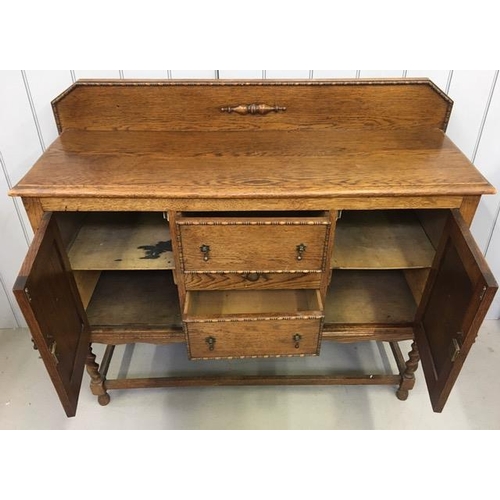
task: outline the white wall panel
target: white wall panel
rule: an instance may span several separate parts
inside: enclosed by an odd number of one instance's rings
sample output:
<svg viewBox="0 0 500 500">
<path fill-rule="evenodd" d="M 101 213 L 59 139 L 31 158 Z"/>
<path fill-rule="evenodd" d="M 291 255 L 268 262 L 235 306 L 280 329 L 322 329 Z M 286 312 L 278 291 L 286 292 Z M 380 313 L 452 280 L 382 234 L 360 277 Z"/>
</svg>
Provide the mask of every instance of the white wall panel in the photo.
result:
<svg viewBox="0 0 500 500">
<path fill-rule="evenodd" d="M 24 174 L 38 158 L 42 152 L 42 147 L 35 123 L 23 76 L 21 71 L 1 71 L 0 76 L 0 226 L 0 233 L 3 237 L 0 247 L 0 273 L 9 294 L 27 250 L 32 234 L 24 209 L 19 199 L 14 199 L 7 196 L 8 191 Z M 14 305 L 17 316 L 21 318 L 20 310 Z"/>
<path fill-rule="evenodd" d="M 329 78 L 336 78 L 343 79 L 356 78 L 357 74 L 357 70 L 313 70 L 312 77 L 316 79 Z"/>
<path fill-rule="evenodd" d="M 35 124 L 21 71 L 1 71 L 0 76 L 0 148 L 11 182 L 15 184 L 42 153 L 42 148 Z"/>
<path fill-rule="evenodd" d="M 447 88 L 448 80 L 450 76 L 450 70 L 407 70 L 406 77 L 410 78 L 419 77 L 425 77 L 429 78 L 442 90 L 446 92 Z"/>
<path fill-rule="evenodd" d="M 500 281 L 500 218 L 496 224 L 488 251 L 486 255 L 487 260 L 491 268 L 493 274 L 499 283 Z M 496 319 L 500 318 L 500 291 L 498 291 L 492 306 L 488 312 L 488 319 Z"/>
<path fill-rule="evenodd" d="M 477 71 L 459 70 L 453 72 L 449 93 L 450 97 L 455 101 L 447 133 L 459 148 L 472 160 L 473 156 L 476 147 L 490 94 L 495 73 L 493 70 Z"/>
<path fill-rule="evenodd" d="M 401 77 L 405 76 L 405 70 L 360 70 L 360 75 L 359 73 L 360 78 L 386 78 Z"/>
<path fill-rule="evenodd" d="M 164 79 L 168 78 L 168 70 L 123 70 L 123 77 L 133 79 Z"/>
<path fill-rule="evenodd" d="M 491 183 L 500 191 L 500 80 L 497 78 L 493 95 L 489 107 L 474 163 L 487 179 Z M 500 201 L 500 194 L 483 196 L 472 226 L 472 231 L 481 249 L 485 252 L 493 230 L 493 226 L 498 213 Z M 500 253 L 497 253 L 497 259 L 500 260 Z"/>
<path fill-rule="evenodd" d="M 74 75 L 76 79 L 116 79 L 120 78 L 120 70 L 74 70 Z"/>
<path fill-rule="evenodd" d="M 266 70 L 266 79 L 306 79 L 310 77 L 311 70 Z"/>
<path fill-rule="evenodd" d="M 46 149 L 56 138 L 58 134 L 51 106 L 51 101 L 55 98 L 72 84 L 71 74 L 69 70 L 63 71 L 25 71 L 29 94 L 30 93 L 34 110 L 42 138 L 43 144 Z"/>
<path fill-rule="evenodd" d="M 216 70 L 170 70 L 172 79 L 216 79 Z"/>
<path fill-rule="evenodd" d="M 486 256 L 487 261 L 496 280 L 500 283 L 500 219 L 498 217 L 490 242 Z M 487 319 L 500 319 L 500 290 L 496 295 L 494 301 L 487 314 Z"/>
<path fill-rule="evenodd" d="M 15 328 L 19 326 L 15 318 L 8 299 L 6 289 L 3 285 L 3 281 L 0 275 L 0 328 Z"/>
<path fill-rule="evenodd" d="M 5 196 L 8 189 L 15 185 L 42 153 L 41 138 L 38 134 L 22 71 L 1 71 L 0 77 L 0 164 L 4 177 L 3 181 L 6 188 L 0 194 Z M 10 203 L 9 206 L 15 212 L 3 214 L 3 217 L 18 217 L 26 240 L 30 240 L 32 236 L 30 225 L 20 199 L 15 199 L 13 208 Z M 0 271 L 4 265 L 0 261 Z"/>
<path fill-rule="evenodd" d="M 13 305 L 16 316 L 19 320 L 20 325 L 24 325 L 20 311 L 11 292 L 12 287 L 15 281 L 23 259 L 28 249 L 28 245 L 15 204 L 14 200 L 7 196 L 8 187 L 4 169 L 3 167 L 0 171 L 0 235 L 2 235 L 2 243 L 0 246 L 0 273 L 3 283 L 0 287 L 0 294 L 4 291 L 10 294 L 10 299 Z M 0 323 L 0 328 L 13 326 L 11 320 L 6 324 Z M 2 306 L 2 311 L 4 310 L 4 306 Z"/>
<path fill-rule="evenodd" d="M 222 79 L 262 79 L 264 75 L 263 74 L 263 70 L 219 70 L 219 78 Z"/>
</svg>

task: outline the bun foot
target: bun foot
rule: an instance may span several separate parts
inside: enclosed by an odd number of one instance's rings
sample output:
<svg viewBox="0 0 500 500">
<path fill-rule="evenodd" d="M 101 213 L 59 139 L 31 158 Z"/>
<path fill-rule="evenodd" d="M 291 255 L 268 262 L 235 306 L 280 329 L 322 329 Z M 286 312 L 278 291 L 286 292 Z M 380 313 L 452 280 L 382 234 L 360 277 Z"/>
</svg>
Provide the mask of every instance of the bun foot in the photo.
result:
<svg viewBox="0 0 500 500">
<path fill-rule="evenodd" d="M 100 395 L 98 397 L 98 401 L 99 405 L 104 406 L 108 405 L 110 401 L 110 396 L 107 392 L 106 394 Z"/>
<path fill-rule="evenodd" d="M 397 398 L 401 401 L 405 401 L 407 400 L 409 395 L 409 391 L 407 390 L 397 390 L 396 393 Z"/>
</svg>

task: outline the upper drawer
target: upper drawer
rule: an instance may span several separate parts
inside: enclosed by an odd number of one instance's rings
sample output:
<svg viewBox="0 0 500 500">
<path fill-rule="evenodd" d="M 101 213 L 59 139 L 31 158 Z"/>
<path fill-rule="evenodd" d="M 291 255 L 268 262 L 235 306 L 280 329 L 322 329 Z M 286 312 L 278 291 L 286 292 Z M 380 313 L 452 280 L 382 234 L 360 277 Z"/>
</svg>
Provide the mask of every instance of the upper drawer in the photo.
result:
<svg viewBox="0 0 500 500">
<path fill-rule="evenodd" d="M 221 213 L 183 215 L 176 220 L 179 227 L 181 261 L 184 271 L 259 271 L 264 272 L 298 270 L 320 270 L 324 268 L 325 250 L 330 223 L 328 212 L 291 212 L 277 213 L 268 214 L 248 213 L 219 214 Z"/>
</svg>

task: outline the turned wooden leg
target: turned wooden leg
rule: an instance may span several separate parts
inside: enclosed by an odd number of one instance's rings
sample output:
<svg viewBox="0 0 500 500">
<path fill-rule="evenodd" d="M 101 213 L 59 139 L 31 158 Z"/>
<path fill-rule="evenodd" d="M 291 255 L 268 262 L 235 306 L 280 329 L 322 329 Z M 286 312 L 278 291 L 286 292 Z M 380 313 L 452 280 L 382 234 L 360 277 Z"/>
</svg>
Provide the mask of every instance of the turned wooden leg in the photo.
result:
<svg viewBox="0 0 500 500">
<path fill-rule="evenodd" d="M 99 371 L 99 365 L 95 362 L 96 356 L 92 351 L 92 347 L 90 344 L 89 351 L 86 361 L 86 368 L 89 375 L 91 379 L 90 386 L 92 394 L 98 396 L 98 403 L 102 406 L 106 406 L 110 401 L 110 397 L 106 390 L 105 383 L 105 377 L 103 377 Z"/>
<path fill-rule="evenodd" d="M 406 368 L 402 375 L 402 380 L 398 389 L 396 395 L 398 399 L 404 401 L 408 398 L 409 392 L 414 387 L 415 383 L 415 373 L 418 368 L 418 364 L 420 359 L 418 350 L 417 346 L 415 342 L 413 342 L 411 348 L 408 361 L 407 360 L 405 364 Z"/>
</svg>

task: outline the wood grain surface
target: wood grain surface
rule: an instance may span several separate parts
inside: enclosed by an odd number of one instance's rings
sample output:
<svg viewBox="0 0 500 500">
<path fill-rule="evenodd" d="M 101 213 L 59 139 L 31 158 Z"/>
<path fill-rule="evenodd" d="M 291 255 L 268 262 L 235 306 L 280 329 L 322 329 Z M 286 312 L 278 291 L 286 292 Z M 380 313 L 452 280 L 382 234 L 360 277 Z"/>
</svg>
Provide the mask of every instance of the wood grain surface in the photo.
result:
<svg viewBox="0 0 500 500">
<path fill-rule="evenodd" d="M 441 412 L 455 383 L 498 288 L 498 284 L 492 274 L 465 221 L 458 210 L 452 210 L 449 215 L 423 297 L 418 309 L 416 319 L 415 337 L 422 360 L 422 365 L 434 411 Z"/>
<path fill-rule="evenodd" d="M 476 195 L 496 192 L 493 188 L 452 142 L 439 130 L 368 130 L 354 132 L 343 130 L 250 131 L 190 133 L 174 132 L 86 132 L 78 130 L 66 130 L 48 149 L 30 171 L 11 191 L 12 195 L 48 197 L 140 197 L 147 193 L 152 197 L 181 198 L 299 198 L 371 196 Z"/>
<path fill-rule="evenodd" d="M 357 128 L 374 127 L 397 128 L 422 125 L 431 128 L 446 128 L 453 101 L 426 79 L 372 80 L 289 81 L 183 81 L 82 81 L 75 84 L 52 103 L 59 131 L 74 128 L 100 130 L 240 130 L 272 129 L 291 130 L 299 128 Z M 241 116 L 221 112 L 222 108 L 250 104 L 263 104 L 286 107 L 286 112 L 261 116 Z"/>
<path fill-rule="evenodd" d="M 183 269 L 187 271 L 234 271 L 261 272 L 307 270 L 322 270 L 324 259 L 327 229 L 327 225 L 214 225 L 186 226 L 180 225 L 180 247 Z M 204 254 L 199 250 L 202 245 L 210 246 L 208 260 L 204 261 Z M 298 257 L 297 246 L 303 244 L 306 248 L 299 261 Z"/>
<path fill-rule="evenodd" d="M 319 294 L 316 290 L 242 290 L 232 291 L 200 291 L 188 292 L 188 299 L 186 303 L 184 318 L 186 322 L 223 321 L 235 321 L 251 319 L 260 319 L 266 317 L 292 317 L 309 316 L 322 317 L 322 303 Z"/>
<path fill-rule="evenodd" d="M 118 331 L 126 329 L 132 330 L 151 329 L 161 328 L 166 329 L 181 328 L 181 313 L 176 288 L 173 282 L 172 273 L 168 271 L 109 271 L 102 273 L 87 309 L 87 313 L 92 329 L 107 327 L 113 327 Z"/>
<path fill-rule="evenodd" d="M 210 290 L 253 289 L 320 289 L 322 278 L 322 272 L 292 272 L 270 273 L 260 273 L 236 272 L 234 273 L 184 273 L 184 280 L 187 290 Z"/>
<path fill-rule="evenodd" d="M 202 358 L 255 357 L 280 356 L 299 356 L 307 354 L 312 355 L 319 353 L 319 344 L 321 319 L 269 320 L 250 322 L 205 323 L 188 323 L 187 332 L 190 359 Z M 208 336 L 215 339 L 214 349 L 210 351 L 206 340 Z M 298 333 L 301 337 L 299 347 L 295 347 L 294 337 Z"/>
<path fill-rule="evenodd" d="M 325 324 L 332 324 L 336 323 L 345 324 L 389 324 L 393 323 L 404 324 L 413 324 L 415 317 L 416 305 L 402 271 L 358 271 L 334 270 L 331 283 L 325 303 Z"/>
<path fill-rule="evenodd" d="M 90 330 L 87 319 L 55 219 L 51 214 L 45 214 L 24 261 L 13 289 L 16 298 L 25 317 L 36 345 L 62 404 L 68 416 L 75 416 L 90 338 Z"/>
<path fill-rule="evenodd" d="M 87 215 L 69 251 L 69 258 L 73 270 L 107 270 L 174 269 L 174 261 L 170 233 L 168 223 L 163 217 L 161 213 L 92 213 Z"/>
<path fill-rule="evenodd" d="M 383 269 L 430 268 L 434 259 L 435 251 L 415 214 L 411 211 L 344 211 L 337 225 L 334 249 L 332 260 L 332 267 L 344 269 Z"/>
</svg>

